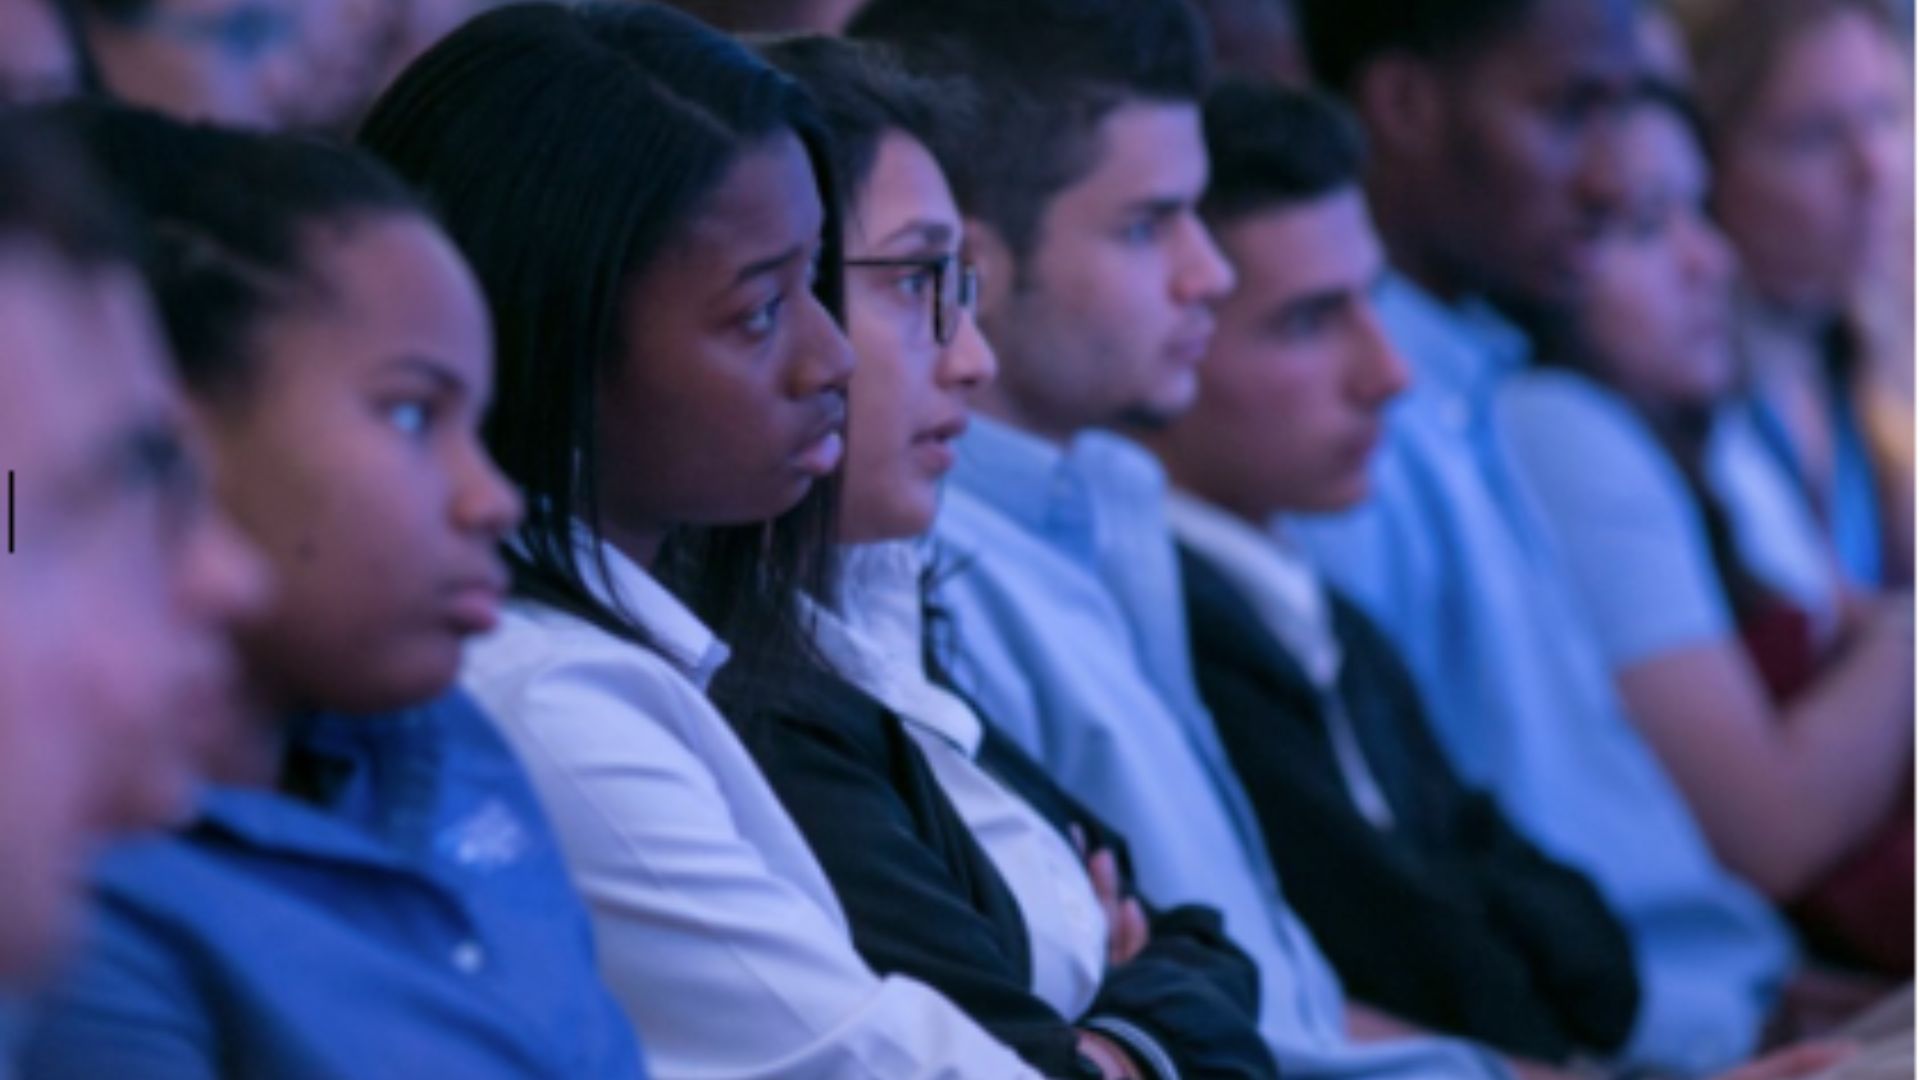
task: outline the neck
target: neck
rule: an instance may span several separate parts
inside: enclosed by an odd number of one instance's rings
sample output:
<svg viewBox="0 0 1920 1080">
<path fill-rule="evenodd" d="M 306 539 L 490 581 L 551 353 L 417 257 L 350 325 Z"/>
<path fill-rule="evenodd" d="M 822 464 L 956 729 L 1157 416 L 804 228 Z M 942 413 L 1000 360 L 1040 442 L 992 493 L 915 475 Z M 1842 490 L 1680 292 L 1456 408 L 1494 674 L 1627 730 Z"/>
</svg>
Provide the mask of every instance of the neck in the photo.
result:
<svg viewBox="0 0 1920 1080">
<path fill-rule="evenodd" d="M 249 678 L 237 693 L 231 724 L 208 746 L 203 763 L 208 780 L 227 786 L 270 789 L 278 784 L 285 747 L 285 722 L 293 710 L 286 695 L 274 692 L 261 680 Z"/>
<path fill-rule="evenodd" d="M 642 568 L 653 571 L 661 553 L 668 530 L 665 526 L 616 524 L 603 517 L 602 532 L 604 539 Z"/>
<path fill-rule="evenodd" d="M 1408 171 L 1381 166 L 1372 171 L 1365 185 L 1370 209 L 1391 266 L 1424 290 L 1447 304 L 1453 304 L 1475 292 L 1463 275 L 1454 272 L 1437 251 L 1437 246 L 1424 239 L 1429 231 L 1425 225 L 1428 215 L 1423 206 L 1431 204 L 1431 193 L 1407 189 L 1407 184 L 1395 177 L 1408 175 Z"/>
<path fill-rule="evenodd" d="M 980 389 L 970 403 L 976 413 L 1041 439 L 1063 451 L 1068 448 L 1079 429 L 1075 425 L 1049 422 L 1038 410 L 1023 407 L 1021 403 L 1009 395 L 996 383 Z"/>
</svg>

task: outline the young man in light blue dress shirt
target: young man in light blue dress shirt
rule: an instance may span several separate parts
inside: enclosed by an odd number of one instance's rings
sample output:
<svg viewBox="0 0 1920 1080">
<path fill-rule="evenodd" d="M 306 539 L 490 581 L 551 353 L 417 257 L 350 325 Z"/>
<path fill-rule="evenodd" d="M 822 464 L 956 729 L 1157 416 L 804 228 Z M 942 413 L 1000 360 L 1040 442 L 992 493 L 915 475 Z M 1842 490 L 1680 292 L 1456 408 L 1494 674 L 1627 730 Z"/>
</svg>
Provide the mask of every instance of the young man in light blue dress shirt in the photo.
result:
<svg viewBox="0 0 1920 1080">
<path fill-rule="evenodd" d="M 1577 283 L 1592 216 L 1610 194 L 1587 160 L 1595 139 L 1604 136 L 1634 76 L 1629 5 L 1618 0 L 1474 0 L 1408 5 L 1399 0 L 1313 0 L 1302 8 L 1306 42 L 1321 80 L 1352 98 L 1369 130 L 1373 152 L 1368 194 L 1398 274 L 1381 297 L 1381 316 L 1414 370 L 1414 388 L 1393 415 L 1371 502 L 1348 516 L 1297 522 L 1294 531 L 1330 575 L 1393 633 L 1431 703 L 1437 732 L 1467 779 L 1495 791 L 1512 817 L 1550 852 L 1588 872 L 1626 922 L 1639 954 L 1643 999 L 1627 1060 L 1686 1076 L 1725 1066 L 1752 1051 L 1794 957 L 1789 938 L 1767 904 L 1717 865 L 1685 803 L 1624 711 L 1595 638 L 1578 613 L 1568 580 L 1490 419 L 1502 382 L 1529 362 L 1527 340 L 1484 299 L 1494 297 L 1552 309 Z"/>
<path fill-rule="evenodd" d="M 1099 430 L 1165 422 L 1191 404 L 1212 324 L 1210 309 L 1232 286 L 1234 277 L 1194 212 L 1208 177 L 1199 106 L 1205 83 L 1204 38 L 1181 0 L 1102 5 L 1026 0 L 879 0 L 854 21 L 852 33 L 893 41 L 924 66 L 969 76 L 981 96 L 978 120 L 943 157 L 969 219 L 968 245 L 983 270 L 981 321 L 1000 358 L 1001 380 L 975 402 L 982 414 L 965 440 L 936 532 L 952 570 L 939 597 L 956 633 L 955 675 L 989 717 L 1128 838 L 1137 873 L 1153 903 L 1203 902 L 1224 912 L 1230 934 L 1262 967 L 1262 1028 L 1287 1076 L 1398 1079 L 1506 1077 L 1508 1070 L 1491 1052 L 1464 1043 L 1421 1037 L 1355 1044 L 1340 982 L 1287 903 L 1255 817 L 1194 686 L 1162 470 L 1130 440 Z"/>
</svg>

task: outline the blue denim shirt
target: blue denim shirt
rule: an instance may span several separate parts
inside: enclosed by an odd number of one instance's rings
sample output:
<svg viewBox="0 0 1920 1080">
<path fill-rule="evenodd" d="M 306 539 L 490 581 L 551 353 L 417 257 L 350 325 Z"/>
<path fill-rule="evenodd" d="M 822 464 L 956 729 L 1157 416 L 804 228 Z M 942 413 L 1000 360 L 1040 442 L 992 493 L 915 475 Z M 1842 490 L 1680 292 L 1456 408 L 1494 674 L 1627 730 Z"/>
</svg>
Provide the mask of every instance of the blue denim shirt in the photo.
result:
<svg viewBox="0 0 1920 1080">
<path fill-rule="evenodd" d="M 1306 928 L 1289 908 L 1256 819 L 1193 681 L 1178 568 L 1166 505 L 1165 477 L 1152 457 L 1125 439 L 1099 433 L 1084 434 L 1065 451 L 1004 425 L 977 418 L 965 440 L 936 532 L 945 579 L 937 600 L 951 618 L 957 653 L 946 658 L 960 685 L 982 705 L 982 713 L 1043 764 L 1055 778 L 1126 836 L 1144 893 L 1156 904 L 1200 903 L 1222 911 L 1230 934 L 1259 964 L 1262 977 L 1261 1027 L 1286 1076 L 1389 1080 L 1505 1077 L 1506 1069 L 1478 1047 L 1434 1038 L 1358 1047 L 1347 1040 L 1342 986 Z"/>
<path fill-rule="evenodd" d="M 131 843 L 109 854 L 98 870 L 99 917 L 80 962 L 36 1009 L 25 1047 L 23 1074 L 47 1078 L 269 1076 L 282 1080 L 391 1077 L 436 1080 L 543 1077 L 634 1078 L 643 1074 L 633 1032 L 597 975 L 586 917 L 520 766 L 469 700 L 451 694 L 428 707 L 378 718 L 317 717 L 293 725 L 290 756 L 315 783 L 310 801 L 267 790 L 216 788 L 205 792 L 197 819 L 180 834 Z"/>
<path fill-rule="evenodd" d="M 1595 635 L 1586 623 L 1539 510 L 1515 470 L 1493 414 L 1501 385 L 1528 362 L 1525 338 L 1481 304 L 1447 308 L 1404 279 L 1395 279 L 1382 297 L 1381 315 L 1415 372 L 1415 386 L 1394 409 L 1371 500 L 1350 514 L 1288 522 L 1288 530 L 1331 578 L 1389 630 L 1416 674 L 1438 734 L 1465 777 L 1497 794 L 1512 819 L 1548 852 L 1590 874 L 1633 934 L 1641 970 L 1642 1008 L 1626 1062 L 1697 1075 L 1732 1063 L 1751 1052 L 1794 956 L 1790 938 L 1769 904 L 1718 865 L 1680 794 L 1623 709 Z"/>
</svg>

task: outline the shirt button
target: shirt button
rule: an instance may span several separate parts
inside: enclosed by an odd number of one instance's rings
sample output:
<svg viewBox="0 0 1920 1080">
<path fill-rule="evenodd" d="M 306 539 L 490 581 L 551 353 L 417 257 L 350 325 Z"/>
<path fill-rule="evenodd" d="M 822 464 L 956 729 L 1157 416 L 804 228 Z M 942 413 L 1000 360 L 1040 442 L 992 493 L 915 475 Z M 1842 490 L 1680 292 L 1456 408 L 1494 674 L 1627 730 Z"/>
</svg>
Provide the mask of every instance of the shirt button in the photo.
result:
<svg viewBox="0 0 1920 1080">
<path fill-rule="evenodd" d="M 479 943 L 470 940 L 459 943 L 452 951 L 450 958 L 453 967 L 462 974 L 471 975 L 478 974 L 485 965 L 485 952 Z"/>
</svg>

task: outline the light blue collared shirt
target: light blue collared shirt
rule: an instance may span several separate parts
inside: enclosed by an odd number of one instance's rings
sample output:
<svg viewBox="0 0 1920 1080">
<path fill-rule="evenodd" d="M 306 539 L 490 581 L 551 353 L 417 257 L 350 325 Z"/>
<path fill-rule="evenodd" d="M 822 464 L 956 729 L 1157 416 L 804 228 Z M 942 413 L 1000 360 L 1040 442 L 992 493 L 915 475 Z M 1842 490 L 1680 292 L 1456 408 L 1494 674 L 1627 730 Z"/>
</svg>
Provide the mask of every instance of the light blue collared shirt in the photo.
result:
<svg viewBox="0 0 1920 1080">
<path fill-rule="evenodd" d="M 1443 1039 L 1356 1046 L 1346 1038 L 1343 993 L 1337 977 L 1285 900 L 1254 815 L 1193 684 L 1176 557 L 1167 517 L 1165 477 L 1150 456 L 1126 440 L 1099 433 L 1084 434 L 1065 451 L 1003 425 L 978 419 L 960 447 L 960 461 L 935 533 L 942 543 L 940 603 L 953 619 L 958 654 L 946 658 L 983 713 L 1047 767 L 1057 780 L 1125 834 L 1145 893 L 1157 904 L 1203 903 L 1223 911 L 1230 935 L 1258 961 L 1262 974 L 1262 1028 L 1288 1076 L 1390 1080 L 1505 1077 L 1507 1070 L 1483 1050 Z"/>
<path fill-rule="evenodd" d="M 1539 512 L 1514 468 L 1493 415 L 1500 385 L 1527 364 L 1526 339 L 1482 304 L 1449 308 L 1397 277 L 1382 295 L 1381 316 L 1416 373 L 1415 386 L 1395 408 L 1369 503 L 1347 515 L 1289 522 L 1289 529 L 1330 576 L 1390 631 L 1417 676 L 1439 736 L 1465 777 L 1497 794 L 1511 818 L 1548 852 L 1590 874 L 1634 936 L 1642 984 L 1642 1010 L 1625 1061 L 1694 1075 L 1727 1066 L 1750 1053 L 1795 956 L 1789 935 L 1767 902 L 1718 866 L 1682 798 L 1626 714 Z"/>
</svg>

